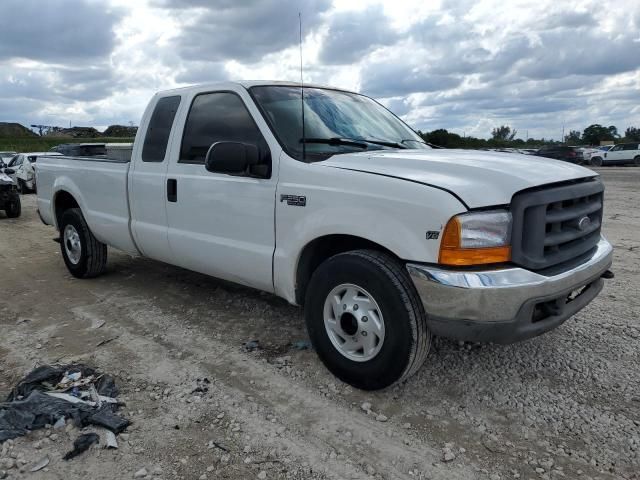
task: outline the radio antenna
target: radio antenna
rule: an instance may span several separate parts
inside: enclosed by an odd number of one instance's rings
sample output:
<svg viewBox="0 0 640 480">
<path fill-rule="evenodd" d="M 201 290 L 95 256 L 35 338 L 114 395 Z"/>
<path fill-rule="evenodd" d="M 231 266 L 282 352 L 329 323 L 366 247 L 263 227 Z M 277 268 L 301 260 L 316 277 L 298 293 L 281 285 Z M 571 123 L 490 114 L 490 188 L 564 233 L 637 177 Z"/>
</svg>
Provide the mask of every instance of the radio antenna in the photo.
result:
<svg viewBox="0 0 640 480">
<path fill-rule="evenodd" d="M 299 39 L 300 61 L 300 78 L 301 100 L 301 108 L 302 130 L 302 157 L 303 161 L 306 161 L 306 152 L 305 129 L 305 123 L 304 100 L 303 68 L 302 40 L 302 27 L 301 12 L 299 12 Z"/>
</svg>

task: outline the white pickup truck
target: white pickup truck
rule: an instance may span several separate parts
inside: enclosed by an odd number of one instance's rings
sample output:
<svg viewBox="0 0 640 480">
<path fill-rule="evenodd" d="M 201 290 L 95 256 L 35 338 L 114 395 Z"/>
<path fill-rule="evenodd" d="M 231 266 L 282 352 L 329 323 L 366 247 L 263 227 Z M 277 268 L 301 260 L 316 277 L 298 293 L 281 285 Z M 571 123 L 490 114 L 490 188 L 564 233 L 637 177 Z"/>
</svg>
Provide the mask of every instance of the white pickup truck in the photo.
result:
<svg viewBox="0 0 640 480">
<path fill-rule="evenodd" d="M 593 171 L 564 162 L 522 155 L 476 151 L 431 149 L 413 130 L 377 102 L 359 94 L 331 88 L 275 82 L 240 82 L 191 87 L 157 93 L 143 115 L 130 161 L 102 158 L 62 157 L 40 159 L 37 167 L 38 207 L 43 222 L 59 229 L 62 255 L 71 274 L 82 279 L 97 276 L 105 270 L 108 245 L 133 255 L 140 255 L 273 293 L 304 308 L 308 333 L 321 360 L 339 378 L 361 389 L 380 389 L 409 376 L 419 368 L 428 354 L 432 334 L 468 341 L 509 343 L 533 337 L 555 328 L 590 302 L 601 290 L 612 259 L 612 247 L 601 235 L 603 184 Z"/>
</svg>

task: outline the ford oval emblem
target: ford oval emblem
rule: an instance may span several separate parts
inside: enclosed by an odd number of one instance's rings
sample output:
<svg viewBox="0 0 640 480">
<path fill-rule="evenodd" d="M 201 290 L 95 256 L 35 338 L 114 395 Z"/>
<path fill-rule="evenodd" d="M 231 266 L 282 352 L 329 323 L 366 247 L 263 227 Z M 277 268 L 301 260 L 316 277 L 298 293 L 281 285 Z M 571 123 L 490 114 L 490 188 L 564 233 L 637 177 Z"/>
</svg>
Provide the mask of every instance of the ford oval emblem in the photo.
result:
<svg viewBox="0 0 640 480">
<path fill-rule="evenodd" d="M 580 231 L 584 231 L 589 228 L 590 224 L 591 226 L 591 221 L 589 217 L 588 216 L 584 216 L 579 220 L 578 224 L 578 228 Z"/>
</svg>

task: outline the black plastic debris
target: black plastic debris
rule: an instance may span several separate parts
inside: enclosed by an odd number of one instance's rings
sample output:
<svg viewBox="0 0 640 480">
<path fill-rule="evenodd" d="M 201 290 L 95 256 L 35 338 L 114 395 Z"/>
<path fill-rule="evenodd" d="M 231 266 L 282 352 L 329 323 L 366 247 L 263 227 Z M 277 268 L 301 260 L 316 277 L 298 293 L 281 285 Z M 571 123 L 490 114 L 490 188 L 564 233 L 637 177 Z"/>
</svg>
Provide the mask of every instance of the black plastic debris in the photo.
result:
<svg viewBox="0 0 640 480">
<path fill-rule="evenodd" d="M 73 364 L 52 366 L 46 365 L 36 368 L 18 383 L 9 394 L 6 402 L 0 404 L 0 443 L 26 434 L 30 431 L 43 428 L 46 424 L 53 425 L 63 419 L 70 420 L 79 428 L 91 425 L 103 427 L 117 434 L 124 430 L 131 423 L 116 413 L 120 405 L 117 399 L 118 389 L 113 378 L 85 365 Z"/>
<path fill-rule="evenodd" d="M 259 343 L 259 340 L 251 340 L 244 343 L 243 344 L 244 349 L 249 352 L 255 351 L 261 349 L 261 347 Z"/>
<path fill-rule="evenodd" d="M 299 340 L 301 341 L 296 341 L 291 344 L 292 349 L 297 350 L 307 350 L 312 348 L 312 347 L 309 341 L 305 340 Z"/>
<path fill-rule="evenodd" d="M 89 433 L 80 435 L 75 441 L 74 440 L 73 449 L 64 455 L 63 460 L 69 460 L 81 454 L 87 450 L 93 445 L 99 443 L 99 436 L 95 433 Z"/>
</svg>

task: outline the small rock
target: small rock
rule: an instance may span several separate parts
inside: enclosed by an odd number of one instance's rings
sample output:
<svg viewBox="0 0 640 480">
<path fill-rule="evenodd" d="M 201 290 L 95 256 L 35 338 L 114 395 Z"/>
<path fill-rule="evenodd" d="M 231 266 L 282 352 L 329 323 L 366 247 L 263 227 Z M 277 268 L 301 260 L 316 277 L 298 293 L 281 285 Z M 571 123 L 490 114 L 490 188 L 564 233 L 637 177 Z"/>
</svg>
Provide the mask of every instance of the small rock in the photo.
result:
<svg viewBox="0 0 640 480">
<path fill-rule="evenodd" d="M 454 453 L 450 451 L 446 451 L 443 455 L 443 460 L 444 462 L 448 462 L 452 461 L 456 458 Z"/>
<path fill-rule="evenodd" d="M 199 478 L 199 480 L 207 480 L 207 476 L 206 474 L 202 474 Z"/>
<path fill-rule="evenodd" d="M 133 478 L 142 478 L 148 475 L 148 473 L 147 469 L 143 467 L 134 474 Z"/>
<path fill-rule="evenodd" d="M 162 475 L 163 471 L 163 469 L 159 466 L 155 466 L 152 471 L 152 475 L 157 476 L 158 476 Z"/>
<path fill-rule="evenodd" d="M 388 417 L 383 414 L 379 414 L 376 416 L 376 420 L 380 422 L 386 422 L 388 419 Z"/>
<path fill-rule="evenodd" d="M 267 478 L 267 474 L 266 471 L 263 470 L 258 473 L 257 478 L 260 480 L 265 480 Z"/>
<path fill-rule="evenodd" d="M 370 402 L 363 402 L 361 405 L 361 409 L 366 412 L 368 412 L 371 410 L 372 406 Z"/>
</svg>

